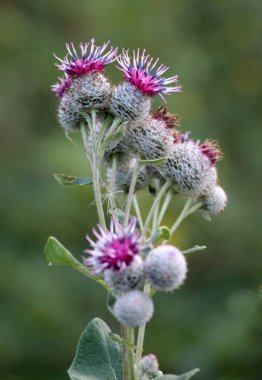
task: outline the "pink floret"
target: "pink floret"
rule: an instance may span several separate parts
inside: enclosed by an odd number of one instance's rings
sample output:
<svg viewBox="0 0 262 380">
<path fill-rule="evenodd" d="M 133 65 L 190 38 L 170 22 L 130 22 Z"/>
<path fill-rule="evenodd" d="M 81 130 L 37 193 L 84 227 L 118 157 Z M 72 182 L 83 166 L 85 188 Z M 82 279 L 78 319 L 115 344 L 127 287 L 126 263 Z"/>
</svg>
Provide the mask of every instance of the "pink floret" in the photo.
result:
<svg viewBox="0 0 262 380">
<path fill-rule="evenodd" d="M 66 91 L 70 88 L 72 81 L 70 77 L 66 78 L 59 78 L 60 82 L 61 83 L 57 83 L 51 86 L 52 91 L 54 91 L 58 97 L 58 98 L 62 98 L 62 97 Z"/>
<path fill-rule="evenodd" d="M 104 70 L 105 66 L 111 63 L 116 59 L 116 55 L 117 49 L 112 47 L 106 52 L 109 42 L 105 43 L 101 46 L 96 46 L 93 38 L 90 43 L 80 44 L 81 55 L 78 55 L 74 46 L 72 42 L 69 46 L 69 44 L 65 44 L 68 52 L 67 56 L 63 59 L 56 57 L 60 62 L 57 67 L 67 75 L 71 77 L 83 75 L 93 71 L 99 72 Z"/>
<path fill-rule="evenodd" d="M 130 265 L 133 261 L 135 255 L 139 254 L 144 247 L 142 243 L 142 239 L 136 228 L 136 219 L 133 218 L 127 228 L 124 231 L 119 223 L 111 220 L 110 230 L 105 231 L 100 225 L 99 228 L 99 232 L 92 230 L 97 239 L 96 243 L 87 236 L 87 239 L 91 245 L 92 249 L 85 250 L 85 253 L 89 253 L 89 257 L 83 259 L 84 265 L 91 267 L 94 274 L 98 274 L 103 272 L 108 269 L 121 271 Z"/>
<path fill-rule="evenodd" d="M 132 58 L 129 57 L 128 50 L 123 50 L 122 54 L 117 58 L 119 64 L 119 68 L 124 74 L 124 79 L 131 83 L 145 94 L 152 96 L 159 94 L 169 94 L 173 92 L 181 92 L 181 86 L 179 83 L 175 86 L 169 86 L 170 84 L 178 82 L 178 75 L 172 77 L 166 78 L 162 78 L 162 74 L 163 74 L 169 69 L 162 64 L 157 67 L 159 60 L 160 59 L 156 59 L 153 63 L 153 58 L 148 55 L 144 49 L 141 55 L 138 48 L 137 52 L 133 51 L 133 55 Z"/>
</svg>

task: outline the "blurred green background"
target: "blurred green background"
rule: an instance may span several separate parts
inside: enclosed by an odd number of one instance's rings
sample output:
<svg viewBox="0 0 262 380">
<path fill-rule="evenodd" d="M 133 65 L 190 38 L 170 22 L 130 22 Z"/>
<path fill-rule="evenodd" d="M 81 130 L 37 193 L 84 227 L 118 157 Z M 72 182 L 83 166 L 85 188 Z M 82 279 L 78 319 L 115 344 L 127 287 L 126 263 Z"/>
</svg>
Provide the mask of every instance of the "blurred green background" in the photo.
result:
<svg viewBox="0 0 262 380">
<path fill-rule="evenodd" d="M 65 43 L 85 41 L 94 36 L 99 44 L 109 38 L 114 46 L 133 48 L 144 48 L 170 66 L 169 75 L 179 73 L 184 92 L 167 97 L 170 110 L 181 115 L 183 130 L 192 130 L 193 137 L 218 139 L 226 157 L 219 165 L 221 183 L 228 193 L 229 204 L 224 214 L 208 223 L 198 214 L 186 221 L 178 231 L 174 241 L 182 250 L 198 243 L 208 245 L 208 250 L 189 256 L 190 273 L 185 286 L 174 294 L 163 294 L 155 296 L 156 312 L 147 330 L 145 352 L 155 352 L 165 372 L 181 373 L 195 367 L 201 367 L 198 380 L 258 380 L 262 378 L 261 273 L 261 165 L 262 161 L 261 104 L 262 87 L 261 60 L 261 32 L 262 2 L 258 0 L 186 0 L 125 0 L 74 0 L 1 0 L 0 5 L 0 55 L 1 59 L 0 82 L 1 165 L 1 244 L 0 284 L 1 302 L 0 325 L 0 358 L 1 380 L 62 380 L 68 378 L 66 372 L 73 358 L 78 338 L 86 323 L 96 316 L 104 318 L 117 333 L 118 326 L 105 307 L 105 292 L 82 275 L 66 268 L 48 267 L 43 254 L 43 247 L 49 234 L 56 236 L 80 258 L 86 245 L 85 235 L 97 221 L 93 201 L 92 189 L 80 188 L 62 189 L 51 174 L 57 172 L 75 175 L 86 175 L 88 168 L 83 154 L 66 139 L 55 118 L 56 99 L 49 86 L 56 82 L 58 73 L 54 65 L 53 51 L 62 58 L 65 53 Z M 115 84 L 121 79 L 121 74 L 112 67 L 106 70 Z M 171 207 L 166 223 L 170 222 L 181 206 L 180 202 Z M 139 197 L 144 203 L 146 212 L 151 197 L 143 192 Z"/>
</svg>

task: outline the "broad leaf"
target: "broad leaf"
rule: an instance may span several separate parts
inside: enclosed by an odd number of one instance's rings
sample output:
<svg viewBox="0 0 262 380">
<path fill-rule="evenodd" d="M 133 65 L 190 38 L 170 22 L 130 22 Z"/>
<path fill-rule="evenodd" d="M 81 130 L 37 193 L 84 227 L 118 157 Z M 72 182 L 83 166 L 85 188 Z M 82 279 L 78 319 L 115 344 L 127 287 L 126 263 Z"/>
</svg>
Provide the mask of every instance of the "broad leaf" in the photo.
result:
<svg viewBox="0 0 262 380">
<path fill-rule="evenodd" d="M 169 240 L 170 238 L 170 229 L 166 226 L 161 226 L 152 234 L 151 241 L 152 243 L 156 243 L 158 241 L 162 239 L 165 240 Z"/>
<path fill-rule="evenodd" d="M 143 164 L 154 165 L 158 165 L 162 164 L 166 162 L 168 158 L 166 157 L 161 157 L 163 158 L 148 160 L 142 160 L 141 158 L 140 163 Z"/>
<path fill-rule="evenodd" d="M 199 368 L 198 370 L 197 368 L 190 371 L 180 375 L 175 375 L 169 374 L 157 377 L 155 380 L 188 380 L 192 378 L 198 371 L 199 373 Z"/>
<path fill-rule="evenodd" d="M 117 340 L 112 338 L 112 334 L 110 328 L 100 318 L 94 318 L 87 326 L 80 338 L 75 357 L 71 366 L 68 371 L 69 376 L 71 380 L 123 380 L 123 375 L 122 362 L 121 345 Z"/>
<path fill-rule="evenodd" d="M 54 173 L 54 176 L 57 181 L 64 187 L 77 185 L 84 186 L 93 184 L 93 179 L 90 177 L 82 177 L 70 176 L 62 174 Z"/>
</svg>

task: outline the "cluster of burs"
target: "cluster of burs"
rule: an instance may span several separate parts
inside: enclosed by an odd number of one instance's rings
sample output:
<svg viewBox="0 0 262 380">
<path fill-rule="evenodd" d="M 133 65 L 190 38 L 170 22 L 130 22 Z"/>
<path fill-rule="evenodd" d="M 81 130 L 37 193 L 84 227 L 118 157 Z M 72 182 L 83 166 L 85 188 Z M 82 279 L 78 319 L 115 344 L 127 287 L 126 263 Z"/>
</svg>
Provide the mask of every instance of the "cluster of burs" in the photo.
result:
<svg viewBox="0 0 262 380">
<path fill-rule="evenodd" d="M 193 199 L 193 202 L 203 202 L 200 211 L 207 218 L 219 214 L 226 206 L 227 196 L 218 183 L 216 164 L 221 157 L 221 153 L 216 142 L 207 140 L 202 143 L 191 139 L 189 133 L 181 131 L 178 116 L 169 112 L 165 106 L 153 111 L 151 110 L 153 96 L 162 96 L 181 91 L 177 76 L 167 78 L 163 76 L 168 68 L 149 56 L 145 51 L 134 51 L 131 55 L 126 49 L 120 54 L 106 43 L 98 47 L 92 39 L 90 43 L 80 44 L 80 54 L 77 53 L 73 45 L 67 45 L 67 56 L 59 61 L 58 67 L 63 73 L 63 77 L 53 88 L 59 98 L 58 113 L 59 124 L 69 133 L 79 131 L 89 114 L 95 110 L 97 135 L 110 114 L 113 120 L 124 122 L 124 132 L 120 141 L 112 147 L 106 148 L 103 161 L 107 169 L 107 180 L 111 182 L 113 157 L 117 158 L 117 168 L 115 174 L 115 191 L 128 193 L 134 169 L 138 160 L 148 163 L 141 164 L 136 183 L 135 191 L 148 188 L 157 192 L 168 182 L 173 194 Z M 90 240 L 92 249 L 88 251 L 90 256 L 84 262 L 98 275 L 102 275 L 116 297 L 116 301 L 113 306 L 113 313 L 122 324 L 129 327 L 139 327 L 149 321 L 153 313 L 153 303 L 150 295 L 140 290 L 146 279 L 151 288 L 160 291 L 173 291 L 179 287 L 185 279 L 187 271 L 187 264 L 183 253 L 178 249 L 170 245 L 162 245 L 149 249 L 132 221 L 125 230 L 114 221 L 108 234 L 100 227 L 100 234 L 96 233 L 97 242 Z M 123 82 L 113 86 L 104 73 L 105 66 L 114 62 L 124 75 Z M 145 379 L 155 377 L 158 371 L 156 358 L 152 355 L 144 358 L 141 363 Z M 86 127 L 88 134 L 88 123 Z"/>
</svg>

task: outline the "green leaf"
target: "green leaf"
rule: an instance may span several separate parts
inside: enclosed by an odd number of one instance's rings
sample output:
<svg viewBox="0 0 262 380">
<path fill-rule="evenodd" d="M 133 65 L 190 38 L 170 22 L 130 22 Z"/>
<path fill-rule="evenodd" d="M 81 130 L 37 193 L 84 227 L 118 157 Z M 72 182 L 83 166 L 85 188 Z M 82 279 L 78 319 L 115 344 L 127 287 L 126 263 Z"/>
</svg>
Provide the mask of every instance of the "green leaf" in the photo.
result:
<svg viewBox="0 0 262 380">
<path fill-rule="evenodd" d="M 141 158 L 140 162 L 141 164 L 156 165 L 162 164 L 166 162 L 168 158 L 166 157 L 162 157 L 162 158 L 150 160 L 142 160 Z"/>
<path fill-rule="evenodd" d="M 196 245 L 192 247 L 183 251 L 183 254 L 193 253 L 199 251 L 201 251 L 207 248 L 206 246 L 200 246 Z"/>
<path fill-rule="evenodd" d="M 62 174 L 55 173 L 53 174 L 55 178 L 61 185 L 65 187 L 70 186 L 78 185 L 82 186 L 89 185 L 93 184 L 93 179 L 90 177 L 82 177 L 70 176 Z"/>
<path fill-rule="evenodd" d="M 56 238 L 51 236 L 48 239 L 46 244 L 44 248 L 44 252 L 47 259 L 50 265 L 64 265 L 73 267 L 76 270 L 87 276 L 104 287 L 104 288 L 108 289 L 108 285 L 98 276 L 95 276 L 91 274 L 87 267 L 78 261 Z"/>
<path fill-rule="evenodd" d="M 48 239 L 44 249 L 44 252 L 49 263 L 49 265 L 66 265 L 75 267 L 81 264 L 55 237 L 50 236 Z"/>
<path fill-rule="evenodd" d="M 188 380 L 192 378 L 198 371 L 199 373 L 199 369 L 196 368 L 188 372 L 181 375 L 175 375 L 169 374 L 157 377 L 155 380 Z"/>
<path fill-rule="evenodd" d="M 71 366 L 68 371 L 69 376 L 71 380 L 123 380 L 122 357 L 122 348 L 120 343 L 116 339 L 112 339 L 112 334 L 110 329 L 105 322 L 98 318 L 94 318 L 87 326 L 80 338 L 75 357 Z"/>
<path fill-rule="evenodd" d="M 162 239 L 165 240 L 169 240 L 170 238 L 170 229 L 166 226 L 161 226 L 153 233 L 151 239 L 150 239 L 152 243 L 156 243 L 158 241 Z"/>
</svg>

